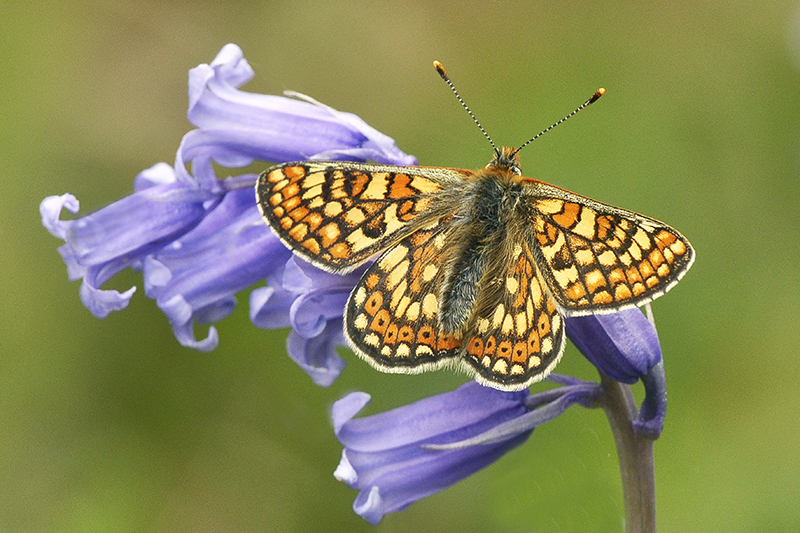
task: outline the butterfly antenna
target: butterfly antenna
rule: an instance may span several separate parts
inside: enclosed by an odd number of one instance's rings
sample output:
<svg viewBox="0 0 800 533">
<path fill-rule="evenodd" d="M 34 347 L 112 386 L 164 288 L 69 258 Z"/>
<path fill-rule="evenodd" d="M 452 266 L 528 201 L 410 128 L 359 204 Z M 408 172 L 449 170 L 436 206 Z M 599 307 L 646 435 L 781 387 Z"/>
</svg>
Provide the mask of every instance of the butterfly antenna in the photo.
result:
<svg viewBox="0 0 800 533">
<path fill-rule="evenodd" d="M 480 130 L 490 143 L 494 150 L 497 156 L 500 156 L 500 152 L 491 138 L 482 126 L 478 120 L 461 97 L 446 72 L 442 64 L 438 61 L 433 62 L 434 67 L 445 82 L 446 82 L 453 92 L 458 100 L 479 128 Z"/>
<path fill-rule="evenodd" d="M 569 114 L 536 135 L 521 145 L 513 152 L 512 157 L 521 151 L 525 147 L 543 135 L 572 117 L 582 110 L 598 100 L 605 92 L 605 88 L 599 88 L 590 98 Z"/>
</svg>

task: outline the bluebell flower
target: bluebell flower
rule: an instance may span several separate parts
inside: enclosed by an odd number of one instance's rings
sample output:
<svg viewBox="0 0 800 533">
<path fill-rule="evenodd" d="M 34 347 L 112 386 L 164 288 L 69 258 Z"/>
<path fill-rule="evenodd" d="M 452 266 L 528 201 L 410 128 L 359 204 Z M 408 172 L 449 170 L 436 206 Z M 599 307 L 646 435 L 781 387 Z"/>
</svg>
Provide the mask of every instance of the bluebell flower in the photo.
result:
<svg viewBox="0 0 800 533">
<path fill-rule="evenodd" d="M 567 336 L 586 358 L 604 374 L 618 382 L 629 384 L 635 383 L 641 379 L 645 387 L 645 398 L 638 416 L 633 425 L 635 432 L 655 440 L 661 434 L 666 414 L 666 384 L 661 349 L 656 330 L 651 321 L 637 308 L 611 314 L 582 316 L 569 318 L 565 322 Z"/>
<path fill-rule="evenodd" d="M 578 404 L 590 407 L 600 393 L 600 385 L 569 378 L 553 376 L 564 385 L 558 388 L 532 395 L 526 390 L 515 392 L 503 392 L 470 382 L 453 391 L 435 396 L 386 412 L 362 418 L 352 418 L 369 402 L 369 395 L 362 392 L 352 393 L 334 404 L 332 415 L 335 433 L 344 447 L 340 463 L 334 475 L 349 486 L 360 490 L 353 506 L 355 512 L 372 524 L 377 524 L 385 514 L 402 510 L 415 501 L 440 491 L 490 464 L 527 440 L 534 428 L 556 417 L 572 405 Z"/>
<path fill-rule="evenodd" d="M 197 128 L 184 135 L 173 166 L 160 163 L 142 172 L 134 181 L 134 193 L 88 216 L 70 220 L 60 220 L 62 209 L 77 213 L 80 203 L 70 194 L 45 198 L 40 207 L 43 224 L 52 234 L 66 242 L 59 249 L 71 280 L 82 280 L 80 295 L 85 306 L 98 318 L 126 307 L 136 288 L 122 292 L 102 288 L 106 281 L 128 266 L 143 272 L 145 295 L 154 299 L 168 318 L 180 343 L 203 351 L 213 350 L 218 344 L 217 330 L 212 326 L 204 339 L 195 338 L 194 324 L 212 324 L 230 315 L 236 304 L 235 294 L 266 278 L 275 281 L 287 270 L 301 268 L 309 281 L 286 292 L 281 283 L 254 291 L 251 298 L 253 322 L 263 327 L 276 327 L 278 323 L 260 318 L 285 304 L 296 309 L 280 325 L 294 327 L 288 343 L 289 351 L 319 384 L 330 384 L 344 365 L 335 353 L 335 346 L 342 343 L 341 326 L 343 284 L 351 279 L 337 281 L 338 296 L 320 297 L 319 287 L 332 277 L 293 258 L 263 222 L 258 212 L 253 192 L 256 175 L 244 174 L 220 179 L 212 163 L 232 169 L 248 166 L 255 160 L 278 162 L 312 159 L 366 161 L 403 165 L 416 164 L 416 159 L 400 151 L 393 140 L 372 128 L 355 115 L 340 112 L 299 94 L 294 98 L 248 93 L 237 89 L 254 75 L 238 46 L 229 43 L 211 63 L 190 70 L 188 118 Z M 280 303 L 270 302 L 270 298 L 283 299 Z"/>
</svg>

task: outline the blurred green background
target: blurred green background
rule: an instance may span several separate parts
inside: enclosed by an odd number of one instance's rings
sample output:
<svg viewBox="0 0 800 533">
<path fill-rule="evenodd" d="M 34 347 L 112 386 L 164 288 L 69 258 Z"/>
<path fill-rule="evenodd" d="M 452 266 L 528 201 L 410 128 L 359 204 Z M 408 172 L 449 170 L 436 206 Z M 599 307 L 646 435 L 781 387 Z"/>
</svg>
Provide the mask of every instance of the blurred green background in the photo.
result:
<svg viewBox="0 0 800 533">
<path fill-rule="evenodd" d="M 653 305 L 665 354 L 670 406 L 664 435 L 655 445 L 659 531 L 800 531 L 800 431 L 798 253 L 800 249 L 800 5 L 796 2 L 569 2 L 389 1 L 217 2 L 7 2 L 0 3 L 0 166 L 3 170 L 0 227 L 0 531 L 10 531 L 464 531 L 622 531 L 622 497 L 613 440 L 602 412 L 575 408 L 535 432 L 527 443 L 475 476 L 371 527 L 351 511 L 356 493 L 331 476 L 342 453 L 327 420 L 331 403 L 351 390 L 371 392 L 373 413 L 456 387 L 464 378 L 445 371 L 413 377 L 379 374 L 347 352 L 348 368 L 330 389 L 317 388 L 284 354 L 285 331 L 258 331 L 248 321 L 246 296 L 233 316 L 218 325 L 221 344 L 207 355 L 178 346 L 163 315 L 140 289 L 128 309 L 98 321 L 83 307 L 56 251 L 58 244 L 41 226 L 37 206 L 44 196 L 72 192 L 87 214 L 130 193 L 135 174 L 159 161 L 172 162 L 181 137 L 192 126 L 185 120 L 187 72 L 233 41 L 242 47 L 257 76 L 244 90 L 277 94 L 289 88 L 360 116 L 426 165 L 478 168 L 489 161 L 491 149 L 430 65 L 442 60 L 462 94 L 498 144 L 518 144 L 567 113 L 602 85 L 609 91 L 599 103 L 522 152 L 524 174 L 667 221 L 691 239 L 699 258 L 681 285 Z M 570 346 L 558 372 L 596 379 L 592 367 Z M 125 272 L 111 286 L 141 285 L 140 276 Z"/>
</svg>

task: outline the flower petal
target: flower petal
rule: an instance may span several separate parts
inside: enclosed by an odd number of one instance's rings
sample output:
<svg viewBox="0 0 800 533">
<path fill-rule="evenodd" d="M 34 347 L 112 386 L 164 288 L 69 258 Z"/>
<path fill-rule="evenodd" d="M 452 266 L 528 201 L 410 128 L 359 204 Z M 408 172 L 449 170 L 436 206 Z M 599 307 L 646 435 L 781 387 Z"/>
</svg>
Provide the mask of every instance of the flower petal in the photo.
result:
<svg viewBox="0 0 800 533">
<path fill-rule="evenodd" d="M 667 406 L 665 374 L 663 360 L 650 369 L 650 370 L 642 379 L 645 389 L 645 396 L 637 419 L 632 422 L 633 431 L 638 434 L 654 440 L 661 436 L 666 415 Z"/>
<path fill-rule="evenodd" d="M 72 194 L 65 194 L 60 196 L 50 196 L 44 199 L 40 204 L 40 212 L 42 219 L 42 223 L 49 232 L 54 236 L 61 239 L 66 239 L 66 231 L 69 226 L 70 222 L 65 222 L 60 220 L 60 215 L 63 208 L 67 208 L 67 210 L 74 214 L 79 211 L 79 202 Z"/>
<path fill-rule="evenodd" d="M 328 322 L 324 329 L 317 335 L 311 338 L 307 338 L 294 331 L 290 332 L 287 342 L 287 351 L 289 355 L 312 379 L 315 384 L 325 387 L 330 386 L 341 373 L 347 363 L 337 354 L 336 347 L 345 344 L 341 320 Z"/>
<path fill-rule="evenodd" d="M 630 384 L 634 383 L 647 373 L 649 369 L 661 361 L 661 350 L 656 330 L 639 309 L 631 309 L 611 314 L 571 317 L 566 320 L 566 332 L 570 339 L 587 359 L 605 374 L 617 381 Z"/>
</svg>

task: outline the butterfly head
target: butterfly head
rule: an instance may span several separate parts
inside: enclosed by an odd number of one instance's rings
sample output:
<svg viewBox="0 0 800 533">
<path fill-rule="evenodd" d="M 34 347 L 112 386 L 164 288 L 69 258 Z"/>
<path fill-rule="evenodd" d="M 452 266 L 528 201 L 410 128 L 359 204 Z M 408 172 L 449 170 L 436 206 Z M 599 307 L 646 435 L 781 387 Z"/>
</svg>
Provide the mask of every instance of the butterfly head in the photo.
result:
<svg viewBox="0 0 800 533">
<path fill-rule="evenodd" d="M 501 149 L 496 151 L 496 155 L 486 167 L 496 170 L 504 171 L 512 173 L 518 176 L 521 176 L 521 171 L 519 161 L 519 151 L 509 147 L 503 147 Z"/>
</svg>

